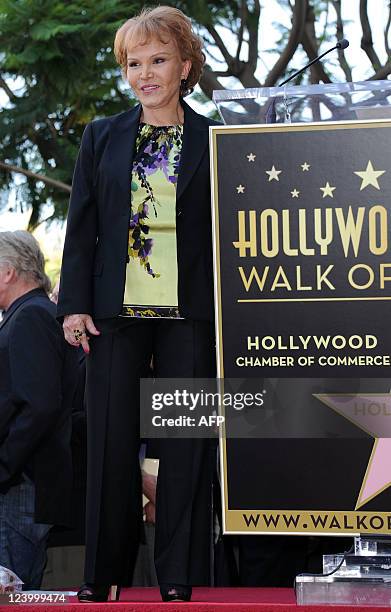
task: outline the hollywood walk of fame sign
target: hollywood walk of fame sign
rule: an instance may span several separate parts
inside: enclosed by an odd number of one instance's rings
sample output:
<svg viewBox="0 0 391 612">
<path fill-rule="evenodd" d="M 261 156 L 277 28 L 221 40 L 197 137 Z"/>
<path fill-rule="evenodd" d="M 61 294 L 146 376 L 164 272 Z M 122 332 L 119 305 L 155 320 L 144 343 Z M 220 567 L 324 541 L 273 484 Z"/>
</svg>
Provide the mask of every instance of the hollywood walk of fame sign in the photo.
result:
<svg viewBox="0 0 391 612">
<path fill-rule="evenodd" d="M 391 533 L 391 327 L 388 322 L 391 305 L 391 121 L 212 127 L 211 134 L 216 314 L 218 368 L 220 377 L 257 380 L 264 394 L 264 409 L 270 412 L 264 433 L 254 426 L 256 434 L 232 440 L 229 421 L 221 444 L 225 532 L 238 533 Z"/>
</svg>

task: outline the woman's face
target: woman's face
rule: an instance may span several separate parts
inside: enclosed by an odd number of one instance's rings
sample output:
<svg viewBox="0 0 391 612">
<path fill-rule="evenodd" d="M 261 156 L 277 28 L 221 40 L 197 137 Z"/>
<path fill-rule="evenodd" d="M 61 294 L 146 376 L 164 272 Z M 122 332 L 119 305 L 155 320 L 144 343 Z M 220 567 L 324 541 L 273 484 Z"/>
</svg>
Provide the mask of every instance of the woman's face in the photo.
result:
<svg viewBox="0 0 391 612">
<path fill-rule="evenodd" d="M 156 38 L 152 38 L 144 45 L 139 44 L 130 48 L 127 55 L 127 80 L 143 107 L 152 110 L 157 110 L 176 106 L 179 98 L 180 81 L 186 79 L 191 67 L 190 60 L 182 61 L 175 41 L 170 40 L 165 43 Z"/>
</svg>

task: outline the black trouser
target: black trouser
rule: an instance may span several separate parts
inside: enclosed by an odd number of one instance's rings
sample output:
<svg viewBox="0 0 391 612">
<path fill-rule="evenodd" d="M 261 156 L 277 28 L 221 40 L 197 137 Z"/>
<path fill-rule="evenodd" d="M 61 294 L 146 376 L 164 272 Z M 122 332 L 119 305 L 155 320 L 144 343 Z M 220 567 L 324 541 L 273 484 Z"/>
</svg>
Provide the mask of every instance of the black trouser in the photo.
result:
<svg viewBox="0 0 391 612">
<path fill-rule="evenodd" d="M 91 340 L 91 352 L 87 362 L 88 457 L 85 578 L 87 582 L 103 584 L 124 584 L 128 582 L 138 546 L 141 521 L 141 489 L 139 463 L 139 379 L 145 375 L 153 354 L 154 374 L 156 378 L 215 377 L 215 360 L 213 327 L 210 323 L 181 320 L 118 319 L 95 321 L 101 335 Z M 159 584 L 208 584 L 210 577 L 211 487 L 213 463 L 210 440 L 177 439 L 159 441 L 159 475 L 158 479 L 155 560 Z"/>
</svg>

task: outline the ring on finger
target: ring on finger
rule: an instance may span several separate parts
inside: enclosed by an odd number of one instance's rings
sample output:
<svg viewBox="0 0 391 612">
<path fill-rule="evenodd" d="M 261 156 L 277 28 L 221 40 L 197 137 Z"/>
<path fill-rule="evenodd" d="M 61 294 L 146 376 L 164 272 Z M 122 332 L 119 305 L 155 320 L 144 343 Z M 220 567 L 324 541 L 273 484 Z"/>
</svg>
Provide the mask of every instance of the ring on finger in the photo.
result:
<svg viewBox="0 0 391 612">
<path fill-rule="evenodd" d="M 74 329 L 73 332 L 75 340 L 75 341 L 80 343 L 85 332 L 79 329 Z"/>
</svg>

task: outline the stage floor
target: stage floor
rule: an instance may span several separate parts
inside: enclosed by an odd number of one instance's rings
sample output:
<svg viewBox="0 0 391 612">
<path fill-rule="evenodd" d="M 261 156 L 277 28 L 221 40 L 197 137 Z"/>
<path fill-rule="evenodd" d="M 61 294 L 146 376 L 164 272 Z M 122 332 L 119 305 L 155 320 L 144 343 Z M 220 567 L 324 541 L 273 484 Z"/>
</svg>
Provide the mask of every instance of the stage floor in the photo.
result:
<svg viewBox="0 0 391 612">
<path fill-rule="evenodd" d="M 297 606 L 293 589 L 241 588 L 194 588 L 192 602 L 174 604 L 161 602 L 159 590 L 155 588 L 130 588 L 122 590 L 120 602 L 109 602 L 101 604 L 80 604 L 76 598 L 71 598 L 68 604 L 54 606 L 61 612 L 89 612 L 211 612 L 290 612 L 294 610 L 298 612 L 331 612 L 331 610 L 338 612 L 380 612 L 383 608 L 368 606 L 351 607 L 347 606 Z M 33 604 L 12 604 L 18 608 L 18 612 L 25 612 L 30 611 L 34 608 L 36 612 L 54 612 L 53 605 Z M 0 607 L 9 610 L 10 605 Z"/>
</svg>

